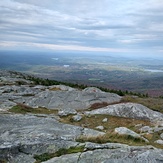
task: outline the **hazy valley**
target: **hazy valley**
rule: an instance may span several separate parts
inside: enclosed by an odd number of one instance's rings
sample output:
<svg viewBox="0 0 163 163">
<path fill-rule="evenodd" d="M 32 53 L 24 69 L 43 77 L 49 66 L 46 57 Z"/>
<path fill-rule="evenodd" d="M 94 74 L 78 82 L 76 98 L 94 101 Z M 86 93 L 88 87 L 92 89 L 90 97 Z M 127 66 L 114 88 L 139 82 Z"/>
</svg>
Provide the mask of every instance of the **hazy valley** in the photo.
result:
<svg viewBox="0 0 163 163">
<path fill-rule="evenodd" d="M 151 96 L 163 96 L 163 58 L 139 57 L 131 57 L 116 55 L 115 56 L 103 53 L 99 54 L 93 53 L 73 53 L 57 52 L 53 53 L 35 52 L 20 52 L 4 51 L 0 51 L 0 68 L 3 69 L 14 70 L 27 73 L 37 75 L 35 76 L 61 81 L 82 84 L 90 86 L 98 86 L 111 89 L 132 91 L 134 92 L 147 93 Z"/>
</svg>

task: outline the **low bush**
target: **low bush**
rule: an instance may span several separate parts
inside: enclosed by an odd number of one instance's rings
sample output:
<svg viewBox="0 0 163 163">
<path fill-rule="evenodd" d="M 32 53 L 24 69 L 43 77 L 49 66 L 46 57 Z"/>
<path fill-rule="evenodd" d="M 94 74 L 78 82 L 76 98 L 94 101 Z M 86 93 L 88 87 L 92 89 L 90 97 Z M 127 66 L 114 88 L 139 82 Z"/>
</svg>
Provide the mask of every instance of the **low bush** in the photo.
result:
<svg viewBox="0 0 163 163">
<path fill-rule="evenodd" d="M 66 148 L 62 148 L 57 151 L 58 152 L 52 153 L 46 153 L 39 155 L 34 155 L 34 157 L 36 160 L 36 162 L 34 163 L 41 163 L 42 161 L 46 161 L 54 157 L 58 157 L 66 154 L 76 153 L 85 151 L 84 150 L 84 146 L 74 146 L 76 147 L 71 147 L 67 149 Z"/>
</svg>

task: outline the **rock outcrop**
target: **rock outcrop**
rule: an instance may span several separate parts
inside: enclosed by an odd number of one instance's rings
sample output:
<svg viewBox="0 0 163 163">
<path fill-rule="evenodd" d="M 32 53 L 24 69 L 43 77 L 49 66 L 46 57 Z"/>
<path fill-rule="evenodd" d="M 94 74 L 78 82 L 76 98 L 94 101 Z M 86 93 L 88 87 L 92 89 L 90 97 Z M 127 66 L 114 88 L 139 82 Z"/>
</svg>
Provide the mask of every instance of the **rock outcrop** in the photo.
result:
<svg viewBox="0 0 163 163">
<path fill-rule="evenodd" d="M 25 99 L 19 99 L 15 100 L 16 102 L 23 103 L 32 107 L 36 107 L 43 106 L 49 109 L 61 109 L 70 108 L 78 110 L 83 110 L 89 108 L 92 104 L 97 103 L 107 102 L 108 103 L 116 102 L 120 101 L 121 97 L 115 94 L 102 92 L 103 91 L 93 91 L 92 88 L 88 88 L 85 90 L 81 90 L 83 91 L 78 90 L 64 91 L 53 91 L 47 90 L 40 92 L 34 96 L 33 97 L 29 97 Z"/>
<path fill-rule="evenodd" d="M 0 70 L 0 84 L 8 85 L 13 84 L 17 85 L 18 83 L 25 84 L 30 84 L 34 82 L 24 79 L 24 77 L 28 77 L 28 75 L 26 74 L 24 74 L 17 72 L 4 70 Z"/>
<path fill-rule="evenodd" d="M 58 115 L 62 117 L 64 116 L 73 115 L 77 114 L 77 111 L 74 109 L 70 108 L 67 108 L 63 109 L 59 111 L 58 110 Z"/>
<path fill-rule="evenodd" d="M 101 162 L 108 163 L 147 163 L 151 162 L 152 163 L 161 163 L 163 160 L 163 150 L 158 149 L 154 149 L 154 148 L 150 146 L 142 147 L 134 147 L 121 144 L 110 143 L 101 145 L 99 144 L 90 143 L 86 143 L 85 148 L 85 152 L 81 153 L 66 155 L 54 158 L 48 161 L 42 162 L 45 163 L 59 163 L 61 162 L 66 163 L 64 162 L 73 163 L 97 163 Z"/>
<path fill-rule="evenodd" d="M 7 107 L 5 107 L 5 109 L 9 108 L 15 105 L 13 103 L 22 103 L 29 106 L 36 108 L 41 107 L 39 106 L 49 109 L 67 110 L 67 108 L 69 108 L 73 110 L 83 110 L 88 108 L 92 105 L 98 103 L 102 103 L 104 102 L 110 104 L 108 103 L 119 102 L 122 98 L 116 94 L 112 93 L 107 93 L 93 87 L 89 87 L 83 90 L 80 90 L 76 89 L 66 86 L 62 85 L 46 86 L 36 85 L 38 86 L 22 85 L 14 85 L 16 80 L 20 80 L 22 79 L 17 79 L 15 75 L 14 78 L 7 76 L 4 77 L 0 77 L 4 79 L 0 82 L 0 83 L 4 85 L 0 87 L 1 102 L 0 104 L 1 106 L 5 106 L 7 101 Z M 10 82 L 13 82 L 12 85 L 7 85 L 2 82 L 9 79 L 7 78 L 10 78 Z M 23 79 L 22 80 L 27 82 L 25 83 L 30 83 L 30 81 Z M 13 102 L 11 106 L 10 105 L 8 101 L 9 100 Z"/>
<path fill-rule="evenodd" d="M 105 133 L 97 131 L 90 129 L 79 127 L 58 122 L 55 118 L 44 117 L 40 117 L 29 115 L 20 115 L 0 114 L 0 158 L 3 159 L 11 161 L 9 162 L 14 162 L 16 157 L 17 158 L 21 159 L 22 155 L 26 155 L 26 158 L 29 157 L 28 160 L 29 159 L 36 154 L 41 154 L 51 152 L 49 153 L 55 152 L 61 148 L 68 148 L 71 146 L 75 146 L 79 143 L 75 142 L 76 138 L 82 135 L 85 136 L 97 136 L 105 134 Z M 31 163 L 32 161 L 34 159 L 31 159 Z M 21 160 L 18 161 L 22 162 Z"/>
<path fill-rule="evenodd" d="M 145 141 L 145 142 L 149 142 L 149 141 L 141 136 L 135 132 L 125 127 L 117 127 L 119 128 L 115 128 L 115 132 L 119 134 L 119 135 L 123 135 L 132 136 L 134 138 L 139 138 Z"/>
<path fill-rule="evenodd" d="M 103 114 L 116 116 L 123 117 L 131 118 L 136 119 L 144 119 L 154 121 L 158 120 L 163 120 L 163 114 L 159 112 L 153 111 L 150 109 L 140 104 L 132 103 L 119 103 L 121 104 L 110 105 L 106 107 L 98 109 L 88 112 L 85 113 L 88 114 Z"/>
<path fill-rule="evenodd" d="M 117 143 L 108 143 L 102 144 L 86 142 L 85 143 L 84 138 L 90 141 L 92 137 L 97 143 L 100 138 L 105 138 L 106 134 L 110 133 L 110 129 L 107 124 L 111 123 L 111 117 L 106 116 L 107 114 L 120 117 L 124 117 L 138 119 L 144 119 L 150 121 L 157 121 L 157 127 L 146 124 L 150 126 L 140 124 L 136 126 L 136 133 L 123 126 L 116 128 L 113 130 L 119 134 L 130 135 L 137 138 L 141 138 L 145 140 L 143 136 L 147 134 L 157 133 L 156 138 L 160 140 L 154 140 L 157 146 L 161 146 L 163 140 L 162 129 L 163 114 L 153 111 L 142 105 L 133 103 L 125 103 L 110 105 L 109 104 L 120 101 L 121 97 L 115 94 L 104 92 L 94 87 L 89 87 L 83 90 L 80 90 L 62 85 L 45 86 L 39 85 L 34 85 L 32 81 L 27 80 L 28 75 L 9 71 L 0 71 L 0 162 L 11 163 L 35 163 L 36 160 L 36 156 L 53 155 L 53 157 L 46 157 L 49 159 L 41 160 L 41 162 L 48 163 L 97 163 L 101 162 L 108 163 L 150 163 L 148 162 L 159 163 L 163 162 L 163 150 L 155 148 L 152 146 L 133 146 Z M 8 110 L 16 105 L 25 107 L 23 109 L 37 110 L 40 107 L 54 112 L 40 114 L 32 112 L 31 113 L 23 112 L 24 114 L 12 113 Z M 89 118 L 99 116 L 97 115 L 90 117 L 95 114 L 106 114 L 98 121 L 95 125 L 94 129 L 89 129 L 92 128 L 90 121 L 88 126 L 87 124 Z M 87 112 L 84 111 L 95 104 L 101 104 L 105 103 L 109 106 Z M 57 152 L 71 149 L 74 148 L 69 154 L 61 152 L 59 156 L 54 156 Z M 64 123 L 69 117 L 73 125 Z M 82 150 L 76 151 L 77 147 L 82 147 Z M 81 139 L 83 143 L 77 142 Z M 84 113 L 90 115 L 86 117 Z M 84 128 L 85 125 L 90 128 Z M 59 111 L 54 113 L 56 109 Z"/>
</svg>

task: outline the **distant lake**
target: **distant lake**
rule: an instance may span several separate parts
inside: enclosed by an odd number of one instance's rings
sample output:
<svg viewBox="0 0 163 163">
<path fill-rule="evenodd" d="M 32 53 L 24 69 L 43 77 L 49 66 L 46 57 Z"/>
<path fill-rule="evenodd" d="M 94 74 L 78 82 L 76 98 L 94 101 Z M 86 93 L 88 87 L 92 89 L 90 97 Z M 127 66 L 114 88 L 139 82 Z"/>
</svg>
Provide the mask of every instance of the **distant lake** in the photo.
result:
<svg viewBox="0 0 163 163">
<path fill-rule="evenodd" d="M 145 71 L 153 72 L 157 73 L 158 72 L 163 72 L 163 70 L 151 69 L 145 69 Z"/>
</svg>

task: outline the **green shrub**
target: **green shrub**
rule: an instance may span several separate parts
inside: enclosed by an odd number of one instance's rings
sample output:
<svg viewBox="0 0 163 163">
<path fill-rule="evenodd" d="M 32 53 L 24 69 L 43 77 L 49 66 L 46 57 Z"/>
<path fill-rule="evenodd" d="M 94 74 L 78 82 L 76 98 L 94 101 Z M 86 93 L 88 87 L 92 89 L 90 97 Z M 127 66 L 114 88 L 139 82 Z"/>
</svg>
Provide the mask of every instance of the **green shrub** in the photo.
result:
<svg viewBox="0 0 163 163">
<path fill-rule="evenodd" d="M 71 147 L 67 149 L 63 148 L 59 149 L 57 152 L 53 153 L 46 153 L 39 155 L 34 155 L 34 157 L 36 160 L 36 162 L 34 163 L 41 163 L 42 161 L 46 161 L 54 157 L 58 157 L 66 154 L 76 153 L 85 151 L 84 150 L 84 146 L 78 146 L 74 147 Z"/>
</svg>

